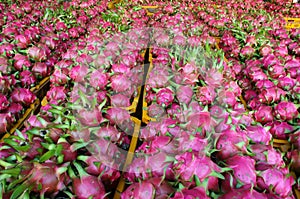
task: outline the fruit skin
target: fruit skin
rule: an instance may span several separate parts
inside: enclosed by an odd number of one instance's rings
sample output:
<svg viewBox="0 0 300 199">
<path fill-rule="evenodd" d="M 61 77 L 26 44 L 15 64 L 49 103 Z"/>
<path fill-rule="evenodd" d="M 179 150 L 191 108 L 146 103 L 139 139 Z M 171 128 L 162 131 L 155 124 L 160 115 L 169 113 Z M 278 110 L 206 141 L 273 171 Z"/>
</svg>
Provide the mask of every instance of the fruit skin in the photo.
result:
<svg viewBox="0 0 300 199">
<path fill-rule="evenodd" d="M 104 186 L 100 180 L 96 177 L 95 176 L 87 175 L 88 176 L 83 176 L 80 178 L 74 178 L 72 183 L 72 187 L 75 195 L 76 195 L 78 199 L 87 199 L 91 197 L 91 195 L 93 199 L 104 199 L 105 197 L 106 192 L 105 191 Z"/>
</svg>

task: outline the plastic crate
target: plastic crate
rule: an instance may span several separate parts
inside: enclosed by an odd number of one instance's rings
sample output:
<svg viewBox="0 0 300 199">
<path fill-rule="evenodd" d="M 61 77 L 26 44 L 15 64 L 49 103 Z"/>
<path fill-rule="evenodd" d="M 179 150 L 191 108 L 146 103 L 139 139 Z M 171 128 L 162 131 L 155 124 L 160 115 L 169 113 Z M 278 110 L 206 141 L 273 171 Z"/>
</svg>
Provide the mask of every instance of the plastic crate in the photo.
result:
<svg viewBox="0 0 300 199">
<path fill-rule="evenodd" d="M 278 149 L 283 152 L 287 152 L 291 147 L 291 146 L 288 140 L 280 139 L 273 139 L 273 147 Z"/>
<path fill-rule="evenodd" d="M 146 124 L 148 124 L 150 120 L 151 121 L 156 121 L 156 119 L 155 118 L 151 118 L 148 114 L 148 108 L 147 110 L 148 105 L 145 99 L 146 93 L 146 89 L 144 89 L 143 94 L 143 100 L 142 117 L 142 122 Z M 146 83 L 147 81 L 147 80 L 151 71 L 152 71 L 153 67 L 153 58 L 151 50 L 151 49 L 150 47 L 149 54 L 149 68 L 148 72 L 146 76 Z"/>
<path fill-rule="evenodd" d="M 41 101 L 42 99 L 46 94 L 49 89 L 50 83 L 50 77 L 46 77 L 40 81 L 39 84 L 34 87 L 33 86 L 30 90 L 37 96 L 37 99 L 38 97 Z"/>
<path fill-rule="evenodd" d="M 142 8 L 146 10 L 148 16 L 152 16 L 157 10 L 159 7 L 160 6 L 142 6 Z"/>
<path fill-rule="evenodd" d="M 1 139 L 2 142 L 3 140 L 3 139 L 8 137 L 16 131 L 16 129 L 21 129 L 23 126 L 25 121 L 32 115 L 33 115 L 38 108 L 40 104 L 40 100 L 38 99 L 36 99 L 25 112 L 21 118 L 17 121 L 18 122 L 14 124 L 8 131 L 8 133 L 4 134 L 4 135 Z"/>
<path fill-rule="evenodd" d="M 129 149 L 127 155 L 125 163 L 123 167 L 123 171 L 127 170 L 126 169 L 131 163 L 133 161 L 134 155 L 135 150 L 137 146 L 138 139 L 141 126 L 141 121 L 138 119 L 134 117 L 131 117 L 132 121 L 135 123 L 134 132 L 132 136 L 132 137 Z M 114 195 L 113 199 L 120 199 L 121 195 L 121 194 L 124 190 L 126 185 L 125 182 L 125 180 L 122 173 L 120 180 L 116 189 Z"/>
<path fill-rule="evenodd" d="M 286 22 L 285 28 L 288 29 L 296 28 L 300 28 L 300 18 L 284 18 L 284 19 Z"/>
</svg>

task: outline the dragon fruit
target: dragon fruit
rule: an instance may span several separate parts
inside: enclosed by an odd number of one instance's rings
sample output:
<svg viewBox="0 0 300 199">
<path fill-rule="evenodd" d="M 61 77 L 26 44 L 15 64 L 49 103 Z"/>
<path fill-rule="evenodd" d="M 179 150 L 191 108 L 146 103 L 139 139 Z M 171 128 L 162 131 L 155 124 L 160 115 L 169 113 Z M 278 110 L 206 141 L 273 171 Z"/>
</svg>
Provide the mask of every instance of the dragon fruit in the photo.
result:
<svg viewBox="0 0 300 199">
<path fill-rule="evenodd" d="M 269 73 L 270 77 L 275 78 L 282 77 L 280 76 L 284 77 L 286 75 L 285 68 L 283 66 L 276 64 L 268 68 L 268 75 Z"/>
<path fill-rule="evenodd" d="M 256 183 L 255 163 L 255 160 L 247 156 L 244 156 L 236 155 L 234 156 L 229 158 L 226 162 L 229 168 L 231 168 L 233 171 L 233 175 L 238 181 L 239 182 L 244 185 L 250 185 L 249 188 L 254 185 L 255 187 Z"/>
<path fill-rule="evenodd" d="M 32 46 L 34 47 L 30 47 L 28 50 L 28 53 L 29 57 L 38 62 L 45 61 L 47 58 L 46 51 L 42 48 L 38 48 L 40 47 Z"/>
<path fill-rule="evenodd" d="M 258 143 L 262 143 L 269 144 L 271 140 L 272 136 L 269 131 L 267 131 L 264 127 L 260 126 L 256 125 L 258 126 L 248 126 L 245 131 L 245 133 L 253 142 Z"/>
<path fill-rule="evenodd" d="M 206 193 L 205 189 L 202 187 L 196 187 L 192 189 L 189 189 L 185 188 L 175 193 L 175 195 L 171 198 L 174 199 L 180 199 L 185 198 L 194 199 L 199 198 L 204 199 L 208 199 L 210 198 Z"/>
<path fill-rule="evenodd" d="M 175 154 L 176 152 L 176 147 L 174 141 L 172 141 L 172 138 L 168 136 L 155 136 L 150 140 L 146 142 L 143 143 L 138 149 L 138 151 L 147 154 L 154 154 L 159 152 L 163 152 L 167 154 Z"/>
<path fill-rule="evenodd" d="M 269 199 L 266 194 L 260 193 L 254 190 L 234 189 L 231 190 L 231 191 L 219 197 L 219 199 L 255 199 Z"/>
<path fill-rule="evenodd" d="M 6 96 L 0 93 L 0 111 L 4 110 L 9 107 L 9 102 L 6 97 Z"/>
<path fill-rule="evenodd" d="M 48 68 L 46 64 L 42 62 L 36 62 L 33 66 L 31 70 L 32 70 L 33 74 L 35 74 L 36 77 L 46 77 L 48 74 Z"/>
<path fill-rule="evenodd" d="M 88 68 L 84 65 L 76 65 L 78 66 L 74 66 L 70 71 L 69 74 L 70 78 L 76 82 L 83 82 L 88 73 Z"/>
<path fill-rule="evenodd" d="M 220 104 L 227 107 L 227 106 L 232 107 L 237 103 L 236 96 L 234 92 L 229 90 L 224 90 L 218 93 L 218 97 L 217 99 Z"/>
<path fill-rule="evenodd" d="M 198 132 L 201 136 L 203 138 L 205 137 L 207 133 L 210 133 L 212 129 L 216 126 L 217 123 L 216 122 L 211 116 L 209 112 L 201 111 L 203 112 L 194 113 L 189 115 L 187 121 L 188 121 L 186 127 L 187 130 L 193 132 Z M 200 131 L 199 129 L 200 127 Z"/>
<path fill-rule="evenodd" d="M 126 96 L 122 94 L 114 94 L 116 95 L 112 95 L 110 99 L 111 99 L 111 102 L 112 106 L 117 107 L 129 107 L 130 105 L 130 99 Z"/>
<path fill-rule="evenodd" d="M 124 92 L 128 90 L 132 87 L 132 84 L 128 77 L 125 76 L 127 75 L 121 74 L 117 74 L 119 75 L 115 75 L 111 77 L 111 88 L 116 92 L 120 93 Z"/>
<path fill-rule="evenodd" d="M 278 102 L 283 96 L 284 98 L 286 94 L 287 93 L 278 87 L 271 87 L 273 88 L 263 89 L 259 95 L 259 98 L 262 103 L 270 104 L 276 102 Z"/>
<path fill-rule="evenodd" d="M 216 148 L 220 151 L 217 152 L 217 156 L 223 160 L 235 155 L 239 153 L 247 153 L 247 149 L 246 148 L 249 142 L 245 134 L 241 132 L 236 132 L 232 130 L 228 129 L 223 131 L 217 136 Z"/>
<path fill-rule="evenodd" d="M 52 86 L 49 91 L 48 91 L 46 95 L 47 99 L 48 100 L 52 100 L 61 101 L 65 100 L 67 96 L 66 95 L 67 91 L 65 87 L 63 86 Z"/>
<path fill-rule="evenodd" d="M 148 105 L 148 114 L 150 117 L 157 118 L 161 118 L 165 116 L 166 115 L 166 111 L 160 106 L 157 103 L 153 102 L 152 103 L 149 107 Z M 169 110 L 168 109 L 168 113 L 171 114 Z"/>
<path fill-rule="evenodd" d="M 288 91 L 292 90 L 296 83 L 297 82 L 293 79 L 286 76 L 285 77 L 281 77 L 277 79 L 278 81 L 278 82 L 277 86 L 282 89 L 286 91 Z"/>
<path fill-rule="evenodd" d="M 186 104 L 188 105 L 192 99 L 193 93 L 193 89 L 189 86 L 181 86 L 177 89 L 176 94 L 176 96 L 179 102 L 179 103 Z"/>
<path fill-rule="evenodd" d="M 288 121 L 293 119 L 297 117 L 299 113 L 298 114 L 297 108 L 294 103 L 290 102 L 287 102 L 283 101 L 281 102 L 275 106 L 274 111 L 277 118 L 282 120 L 284 121 Z"/>
<path fill-rule="evenodd" d="M 29 88 L 36 83 L 36 79 L 34 75 L 28 70 L 25 70 L 21 72 L 20 75 L 20 80 L 23 87 L 28 88 Z"/>
<path fill-rule="evenodd" d="M 151 199 L 155 197 L 155 188 L 153 184 L 149 182 L 148 182 L 143 181 L 139 183 L 135 183 L 129 186 L 126 190 L 126 191 L 121 194 L 121 199 L 141 198 L 151 198 Z"/>
<path fill-rule="evenodd" d="M 199 102 L 203 105 L 207 105 L 212 104 L 216 97 L 216 93 L 213 88 L 207 86 L 205 87 L 198 87 L 196 97 Z"/>
<path fill-rule="evenodd" d="M 6 133 L 8 129 L 6 129 L 10 126 L 11 122 L 12 118 L 11 120 L 12 117 L 10 113 L 0 113 L 0 133 Z"/>
<path fill-rule="evenodd" d="M 68 73 L 68 69 L 55 69 L 52 75 L 51 74 L 50 82 L 53 84 L 61 85 L 65 85 L 68 82 L 69 78 L 67 75 Z"/>
<path fill-rule="evenodd" d="M 259 170 L 264 170 L 269 167 L 272 166 L 279 168 L 280 168 L 285 165 L 281 154 L 275 150 L 272 146 L 268 145 L 260 144 L 253 144 L 255 145 L 251 145 L 251 150 L 254 155 L 255 153 L 255 155 L 251 157 L 256 161 L 256 169 Z"/>
<path fill-rule="evenodd" d="M 179 177 L 183 182 L 189 182 L 193 180 L 195 176 L 202 182 L 209 177 L 217 176 L 214 174 L 221 172 L 221 169 L 209 158 L 205 156 L 202 156 L 196 155 L 190 152 L 185 152 L 185 153 L 178 155 L 175 156 L 176 162 L 173 167 L 175 174 L 175 176 Z"/>
<path fill-rule="evenodd" d="M 163 88 L 159 90 L 156 94 L 156 100 L 157 104 L 164 106 L 168 106 L 173 102 L 174 98 L 174 94 L 172 90 L 168 88 Z"/>
<path fill-rule="evenodd" d="M 26 183 L 28 183 L 28 186 L 33 186 L 32 191 L 38 192 L 42 194 L 47 193 L 54 193 L 60 190 L 65 187 L 63 178 L 64 176 L 59 167 L 57 167 L 56 163 L 52 162 L 42 163 L 41 164 L 36 162 L 32 164 L 33 163 L 27 163 L 25 162 L 21 164 L 26 168 L 22 171 L 23 178 L 27 179 L 26 180 Z"/>
<path fill-rule="evenodd" d="M 90 175 L 86 175 L 79 178 L 74 178 L 72 181 L 72 187 L 75 195 L 79 198 L 89 198 L 91 197 L 95 199 L 104 199 L 106 195 L 105 189 L 103 184 L 97 177 Z"/>
<path fill-rule="evenodd" d="M 27 47 L 31 42 L 28 36 L 24 35 L 17 35 L 15 38 L 16 42 L 17 40 L 17 45 L 16 43 L 17 47 L 19 47 L 21 49 L 26 49 Z"/>
<path fill-rule="evenodd" d="M 140 157 L 134 159 L 127 169 L 125 174 L 123 176 L 131 182 L 133 182 L 137 179 L 142 179 L 144 180 L 149 179 L 152 177 L 160 177 L 165 176 L 165 179 L 170 180 L 174 180 L 174 174 L 172 169 L 172 165 L 174 161 L 173 157 L 169 156 L 162 152 L 159 153 L 151 155 L 146 155 L 146 154 Z"/>
<path fill-rule="evenodd" d="M 273 113 L 272 113 L 273 111 L 271 106 L 261 105 L 263 106 L 260 106 L 254 114 L 254 116 L 256 121 L 261 123 L 264 124 L 270 122 L 272 122 L 274 118 L 273 117 Z"/>
<path fill-rule="evenodd" d="M 32 65 L 28 58 L 28 57 L 25 56 L 20 54 L 16 54 L 14 58 L 14 68 L 19 71 L 21 71 L 25 68 L 30 68 Z"/>
<path fill-rule="evenodd" d="M 77 111 L 78 118 L 82 125 L 92 127 L 99 126 L 99 125 L 102 121 L 103 120 L 101 111 L 100 111 L 96 108 L 95 108 L 91 110 L 82 109 Z"/>
<path fill-rule="evenodd" d="M 112 163 L 112 166 L 106 164 L 102 164 L 101 160 L 94 156 L 79 156 L 78 159 L 84 161 L 87 165 L 87 167 L 85 167 L 85 171 L 89 174 L 95 176 L 97 176 L 101 175 L 101 181 L 104 183 L 112 183 L 119 179 L 120 175 L 120 172 L 115 168 L 118 168 L 119 167 L 115 164 L 117 163 Z"/>
<path fill-rule="evenodd" d="M 134 183 L 131 185 L 122 193 L 121 198 L 124 199 L 129 199 L 133 197 L 136 198 L 144 197 L 151 198 L 156 198 L 160 199 L 168 197 L 174 190 L 173 189 L 168 183 L 161 178 L 151 178 L 151 179 L 140 182 Z M 145 194 L 144 196 L 142 195 Z"/>
<path fill-rule="evenodd" d="M 11 93 L 11 97 L 12 101 L 16 103 L 20 103 L 26 106 L 27 106 L 35 101 L 36 97 L 29 89 L 23 88 L 15 88 L 15 90 Z"/>
<path fill-rule="evenodd" d="M 288 172 L 289 173 L 287 169 L 283 169 L 269 168 L 268 170 L 262 171 L 258 177 L 257 182 L 258 187 L 259 187 L 264 190 L 268 190 L 275 193 L 279 196 L 284 197 L 286 197 L 292 194 L 292 186 L 295 182 L 292 176 L 288 176 Z"/>
<path fill-rule="evenodd" d="M 115 142 L 119 140 L 121 135 L 119 131 L 113 126 L 103 126 L 105 127 L 101 127 L 96 133 L 95 132 L 96 136 L 108 139 L 113 142 Z"/>
</svg>

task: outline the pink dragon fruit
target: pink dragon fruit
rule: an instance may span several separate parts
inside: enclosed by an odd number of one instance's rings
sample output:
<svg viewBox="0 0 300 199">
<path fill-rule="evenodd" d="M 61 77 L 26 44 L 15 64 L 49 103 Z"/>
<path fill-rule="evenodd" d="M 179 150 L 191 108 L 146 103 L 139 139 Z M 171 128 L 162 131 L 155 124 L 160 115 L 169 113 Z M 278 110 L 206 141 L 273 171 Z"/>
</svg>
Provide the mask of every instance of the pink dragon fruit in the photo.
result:
<svg viewBox="0 0 300 199">
<path fill-rule="evenodd" d="M 178 143 L 178 152 L 182 153 L 184 152 L 191 151 L 196 154 L 201 155 L 205 155 L 205 154 L 209 149 L 208 145 L 208 141 L 207 139 L 203 139 L 199 136 L 195 135 L 196 136 L 193 136 L 187 132 L 182 132 L 179 137 L 177 137 L 175 138 L 176 142 L 174 143 Z"/>
<path fill-rule="evenodd" d="M 35 74 L 36 77 L 46 77 L 48 74 L 48 68 L 46 64 L 41 62 L 36 62 L 33 66 L 31 70 L 32 70 L 33 74 Z"/>
<path fill-rule="evenodd" d="M 275 106 L 274 111 L 277 118 L 282 120 L 284 121 L 288 121 L 293 119 L 297 117 L 299 113 L 298 114 L 297 108 L 294 103 L 290 102 L 287 102 L 283 101 L 281 102 Z"/>
<path fill-rule="evenodd" d="M 257 192 L 258 191 L 252 190 L 246 189 L 248 190 L 240 189 L 232 189 L 231 191 L 225 194 L 220 196 L 219 199 L 255 199 L 269 199 L 266 194 Z"/>
<path fill-rule="evenodd" d="M 251 58 L 255 51 L 255 49 L 250 46 L 246 46 L 242 48 L 240 52 L 240 54 L 244 57 Z"/>
<path fill-rule="evenodd" d="M 10 126 L 11 122 L 11 119 L 12 117 L 10 113 L 0 113 L 0 133 L 6 133 L 8 129 L 6 129 Z"/>
<path fill-rule="evenodd" d="M 141 181 L 143 182 L 135 183 L 129 186 L 126 190 L 126 191 L 121 194 L 121 199 L 141 198 L 154 198 L 155 194 L 155 189 L 154 185 L 149 182 Z"/>
<path fill-rule="evenodd" d="M 292 90 L 296 83 L 297 82 L 293 79 L 286 76 L 284 77 L 282 77 L 278 78 L 278 82 L 277 86 L 282 89 L 286 91 L 288 91 Z"/>
<path fill-rule="evenodd" d="M 122 94 L 117 94 L 113 95 L 110 97 L 112 106 L 117 107 L 129 107 L 130 105 L 130 99 L 126 96 Z"/>
<path fill-rule="evenodd" d="M 84 161 L 87 165 L 87 167 L 85 167 L 85 171 L 89 174 L 94 176 L 98 176 L 101 175 L 101 181 L 104 183 L 108 183 L 106 182 L 112 183 L 119 179 L 120 175 L 120 172 L 114 168 L 118 168 L 119 167 L 115 164 L 117 163 L 112 163 L 113 165 L 111 166 L 106 164 L 102 164 L 102 161 L 96 157 L 94 156 L 79 156 L 78 159 Z"/>
<path fill-rule="evenodd" d="M 17 42 L 17 44 L 16 44 L 18 48 L 22 49 L 26 49 L 27 47 L 31 42 L 28 36 L 24 35 L 17 35 L 15 38 L 15 39 Z"/>
<path fill-rule="evenodd" d="M 180 191 L 176 192 L 174 196 L 173 195 L 172 199 L 180 199 L 184 198 L 193 199 L 201 198 L 202 199 L 208 199 L 210 198 L 206 193 L 205 189 L 202 187 L 196 187 L 192 189 L 189 189 L 185 188 Z"/>
<path fill-rule="evenodd" d="M 103 184 L 99 179 L 99 178 L 94 176 L 88 175 L 87 175 L 80 178 L 74 178 L 72 181 L 72 187 L 75 195 L 79 198 L 89 198 L 91 197 L 95 199 L 105 199 L 106 194 L 105 189 Z"/>
<path fill-rule="evenodd" d="M 64 85 L 68 82 L 69 78 L 67 75 L 69 71 L 67 70 L 69 69 L 55 69 L 52 75 L 51 74 L 50 82 L 57 85 Z"/>
<path fill-rule="evenodd" d="M 233 175 L 241 184 L 246 185 L 250 185 L 249 188 L 254 185 L 255 187 L 256 183 L 256 179 L 255 164 L 255 160 L 247 156 L 244 156 L 236 155 L 234 156 L 229 158 L 226 162 L 229 168 L 231 168 L 233 171 Z"/>
<path fill-rule="evenodd" d="M 14 58 L 14 68 L 19 71 L 21 71 L 25 68 L 27 68 L 31 67 L 32 64 L 31 63 L 28 58 L 28 57 L 25 56 L 20 54 L 16 54 Z"/>
<path fill-rule="evenodd" d="M 156 100 L 157 104 L 164 106 L 168 106 L 173 102 L 174 98 L 174 94 L 172 90 L 168 88 L 163 88 L 159 90 L 156 94 Z"/>
<path fill-rule="evenodd" d="M 271 76 L 269 77 L 275 78 L 279 78 L 277 77 L 284 76 L 282 77 L 286 76 L 285 68 L 283 66 L 276 64 L 268 68 L 268 74 Z"/>
<path fill-rule="evenodd" d="M 202 182 L 209 177 L 216 176 L 215 174 L 221 172 L 221 169 L 209 158 L 205 156 L 199 156 L 194 154 L 190 152 L 185 152 L 185 153 L 175 156 L 176 162 L 173 167 L 176 176 L 177 176 L 184 182 L 189 182 L 193 180 L 195 176 Z"/>
<path fill-rule="evenodd" d="M 253 142 L 258 143 L 262 143 L 269 144 L 271 140 L 272 136 L 269 131 L 267 131 L 264 127 L 260 126 L 256 125 L 258 126 L 248 126 L 245 131 L 245 133 Z"/>
<path fill-rule="evenodd" d="M 67 91 L 65 87 L 63 86 L 55 86 L 51 87 L 49 91 L 48 91 L 46 96 L 48 101 L 52 100 L 61 101 L 65 100 L 67 96 L 66 95 Z"/>
<path fill-rule="evenodd" d="M 30 105 L 32 103 L 36 100 L 36 96 L 28 89 L 24 88 L 15 88 L 15 89 L 11 94 L 11 98 L 13 102 L 20 103 L 26 106 Z"/>
<path fill-rule="evenodd" d="M 260 49 L 260 55 L 264 57 L 267 56 L 267 55 L 272 53 L 272 48 L 271 47 L 267 45 L 263 45 Z"/>
<path fill-rule="evenodd" d="M 282 197 L 286 197 L 292 194 L 292 186 L 295 182 L 292 176 L 288 176 L 289 171 L 287 169 L 283 169 L 269 168 L 268 170 L 262 171 L 258 177 L 257 182 L 258 187 L 259 187 L 264 190 L 268 190 L 271 192 L 273 192 Z"/>
<path fill-rule="evenodd" d="M 84 80 L 84 79 L 88 73 L 88 68 L 84 65 L 78 65 L 74 67 L 70 70 L 69 74 L 70 78 L 76 82 L 83 82 Z"/>
<path fill-rule="evenodd" d="M 157 118 L 161 118 L 165 116 L 166 116 L 166 111 L 160 106 L 156 103 L 155 102 L 151 102 L 153 103 L 149 106 L 148 107 L 148 114 L 150 117 Z M 168 109 L 168 113 L 171 114 L 174 112 L 171 113 Z"/>
<path fill-rule="evenodd" d="M 20 75 L 20 80 L 23 87 L 28 88 L 29 88 L 36 83 L 36 79 L 34 75 L 28 70 L 25 70 L 21 72 Z"/>
<path fill-rule="evenodd" d="M 259 95 L 259 98 L 262 103 L 270 104 L 276 102 L 277 102 L 282 98 L 280 97 L 284 97 L 286 94 L 287 93 L 283 90 L 277 87 L 271 87 L 273 88 L 263 89 Z"/>
<path fill-rule="evenodd" d="M 121 197 L 123 199 L 129 199 L 133 197 L 136 198 L 145 197 L 149 197 L 150 195 L 150 198 L 154 197 L 160 199 L 165 198 L 169 195 L 174 192 L 174 191 L 170 184 L 162 179 L 163 178 L 151 178 L 151 179 L 143 181 L 138 183 L 134 183 L 127 188 L 122 194 Z"/>
<path fill-rule="evenodd" d="M 92 127 L 99 126 L 99 125 L 102 121 L 103 120 L 101 111 L 96 108 L 95 108 L 91 110 L 82 109 L 77 111 L 78 118 L 82 125 Z"/>
<path fill-rule="evenodd" d="M 224 90 L 218 93 L 218 99 L 217 99 L 220 104 L 227 107 L 227 106 L 232 107 L 237 103 L 236 96 L 234 92 L 229 90 Z"/>
<path fill-rule="evenodd" d="M 9 107 L 9 102 L 6 97 L 6 96 L 0 93 L 0 111 L 2 111 Z"/>
<path fill-rule="evenodd" d="M 156 136 L 152 138 L 152 139 L 145 142 L 138 148 L 138 151 L 147 154 L 155 154 L 161 152 L 163 152 L 167 154 L 175 154 L 176 152 L 176 148 L 175 143 L 176 142 L 172 141 L 172 138 L 168 136 Z"/>
<path fill-rule="evenodd" d="M 208 86 L 206 87 L 198 87 L 196 97 L 199 102 L 203 105 L 208 105 L 213 103 L 216 97 L 216 93 L 212 87 L 208 87 Z"/>
<path fill-rule="evenodd" d="M 278 152 L 271 146 L 270 145 L 258 144 L 253 144 L 255 145 L 251 145 L 251 150 L 255 155 L 251 157 L 256 161 L 256 169 L 259 170 L 266 170 L 264 169 L 271 167 L 269 166 L 274 166 L 278 168 L 282 168 L 280 167 L 284 166 L 284 162 L 282 158 L 282 155 Z"/>
<path fill-rule="evenodd" d="M 255 119 L 256 121 L 261 123 L 264 124 L 270 122 L 272 122 L 274 118 L 273 119 L 272 107 L 270 106 L 263 105 L 258 108 L 258 109 L 254 114 Z"/>
<path fill-rule="evenodd" d="M 183 82 L 186 84 L 190 85 L 194 85 L 198 80 L 199 75 L 198 70 L 198 69 L 195 63 L 191 62 L 192 63 L 188 63 L 181 68 L 180 69 L 181 75 L 183 78 Z"/>
<path fill-rule="evenodd" d="M 281 139 L 286 139 L 288 135 L 288 133 L 292 132 L 294 129 L 295 128 L 286 122 L 274 121 L 273 122 L 267 123 L 266 126 L 271 126 L 270 133 L 275 137 Z"/>
<path fill-rule="evenodd" d="M 176 94 L 177 100 L 178 98 L 179 103 L 185 104 L 189 105 L 188 104 L 191 102 L 193 94 L 193 89 L 189 86 L 179 86 L 179 88 L 177 88 Z"/>
<path fill-rule="evenodd" d="M 28 56 L 34 60 L 38 62 L 45 61 L 47 59 L 47 55 L 45 50 L 42 48 L 38 48 L 40 47 L 32 46 L 34 47 L 30 47 L 28 50 Z"/>
<path fill-rule="evenodd" d="M 119 92 L 124 92 L 131 89 L 129 88 L 132 87 L 132 84 L 130 80 L 125 76 L 127 75 L 121 74 L 117 75 L 115 75 L 111 77 L 111 88 L 116 92 L 121 93 Z"/>
<path fill-rule="evenodd" d="M 187 120 L 188 122 L 186 126 L 186 128 L 188 131 L 195 132 L 199 133 L 203 139 L 206 135 L 206 133 L 208 133 L 215 127 L 217 123 L 216 122 L 211 116 L 209 112 L 201 111 L 203 112 L 194 113 L 189 115 Z"/>
<path fill-rule="evenodd" d="M 160 177 L 165 176 L 165 179 L 170 180 L 174 180 L 175 177 L 172 169 L 173 157 L 169 156 L 162 152 L 159 153 L 151 155 L 144 155 L 133 160 L 133 161 L 129 167 L 128 167 L 124 176 L 127 179 L 131 182 L 135 181 L 135 179 L 148 179 L 152 177 Z"/>
<path fill-rule="evenodd" d="M 228 129 L 223 131 L 218 135 L 217 136 L 216 149 L 218 149 L 219 150 L 217 154 L 218 157 L 224 160 L 239 153 L 246 153 L 247 151 L 247 149 L 246 148 L 249 142 L 246 136 L 246 135 L 241 132 L 236 132 L 232 130 Z"/>
<path fill-rule="evenodd" d="M 109 139 L 110 140 L 113 142 L 115 142 L 119 140 L 121 135 L 121 134 L 115 127 L 111 126 L 103 126 L 105 127 L 101 127 L 96 133 L 96 136 Z"/>
</svg>

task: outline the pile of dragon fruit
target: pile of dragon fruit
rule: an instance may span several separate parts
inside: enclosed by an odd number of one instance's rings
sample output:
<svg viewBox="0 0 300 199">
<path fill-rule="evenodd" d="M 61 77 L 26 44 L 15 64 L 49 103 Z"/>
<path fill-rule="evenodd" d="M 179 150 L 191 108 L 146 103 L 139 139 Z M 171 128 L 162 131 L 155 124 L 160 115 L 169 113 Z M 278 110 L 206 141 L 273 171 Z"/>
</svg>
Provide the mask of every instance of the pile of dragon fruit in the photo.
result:
<svg viewBox="0 0 300 199">
<path fill-rule="evenodd" d="M 8 133 L 12 127 L 38 98 L 33 88 L 46 77 L 50 77 L 49 87 L 38 108 L 38 114 L 32 113 L 22 126 L 0 142 L 0 198 L 50 199 L 54 198 L 103 199 L 115 198 L 204 199 L 296 199 L 300 189 L 300 29 L 286 29 L 284 17 L 300 17 L 300 5 L 281 0 L 269 1 L 234 0 L 218 1 L 198 1 L 194 0 L 170 1 L 115 1 L 114 6 L 109 0 L 32 1 L 0 2 L 0 91 L 0 135 Z M 275 147 L 278 140 L 288 144 L 287 151 Z M 156 5 L 159 7 L 146 10 L 141 7 L 145 5 Z M 137 147 L 132 148 L 136 133 L 138 137 Z M 132 103 L 138 98 L 138 105 L 133 110 Z"/>
</svg>

